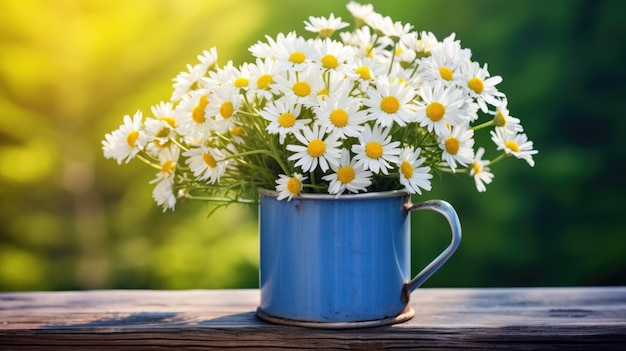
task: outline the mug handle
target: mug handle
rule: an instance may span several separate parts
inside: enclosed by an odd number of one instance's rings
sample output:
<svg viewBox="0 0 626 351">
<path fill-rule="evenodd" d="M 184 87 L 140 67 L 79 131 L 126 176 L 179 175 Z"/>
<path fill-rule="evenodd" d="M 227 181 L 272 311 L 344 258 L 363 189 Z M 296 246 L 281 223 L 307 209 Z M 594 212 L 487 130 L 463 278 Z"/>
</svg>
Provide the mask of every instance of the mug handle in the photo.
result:
<svg viewBox="0 0 626 351">
<path fill-rule="evenodd" d="M 411 204 L 410 199 L 405 205 L 405 209 L 409 212 L 420 210 L 431 210 L 439 213 L 443 215 L 449 223 L 452 233 L 452 238 L 448 247 L 411 280 L 404 284 L 402 291 L 402 303 L 408 303 L 410 297 L 410 293 L 423 284 L 429 278 L 449 259 L 459 246 L 462 234 L 459 218 L 455 210 L 448 202 L 441 200 L 430 200 L 422 202 L 418 204 Z"/>
</svg>

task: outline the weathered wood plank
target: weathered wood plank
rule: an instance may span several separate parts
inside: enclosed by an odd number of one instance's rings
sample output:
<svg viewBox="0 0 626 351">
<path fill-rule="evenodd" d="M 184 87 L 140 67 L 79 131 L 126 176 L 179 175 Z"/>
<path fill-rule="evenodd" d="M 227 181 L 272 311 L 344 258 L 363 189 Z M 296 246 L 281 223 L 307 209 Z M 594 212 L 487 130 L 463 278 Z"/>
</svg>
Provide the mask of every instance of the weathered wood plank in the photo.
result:
<svg viewBox="0 0 626 351">
<path fill-rule="evenodd" d="M 334 331 L 272 325 L 258 319 L 254 313 L 259 300 L 258 290 L 207 290 L 173 291 L 108 290 L 101 291 L 1 293 L 0 298 L 0 349 L 12 349 L 112 349 L 153 350 L 157 349 L 262 348 L 430 349 L 472 348 L 481 349 L 511 347 L 529 349 L 626 349 L 626 287 L 587 287 L 581 288 L 434 289 L 419 289 L 411 295 L 411 303 L 417 315 L 407 323 L 377 328 Z"/>
</svg>

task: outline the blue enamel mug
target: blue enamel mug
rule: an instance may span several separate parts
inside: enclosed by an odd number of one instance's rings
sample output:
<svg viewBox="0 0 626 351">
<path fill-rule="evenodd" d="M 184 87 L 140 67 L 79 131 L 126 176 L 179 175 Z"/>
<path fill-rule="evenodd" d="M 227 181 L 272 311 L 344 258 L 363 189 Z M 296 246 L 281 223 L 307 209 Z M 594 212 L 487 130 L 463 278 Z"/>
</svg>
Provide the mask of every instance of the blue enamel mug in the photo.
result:
<svg viewBox="0 0 626 351">
<path fill-rule="evenodd" d="M 260 318 L 273 323 L 310 327 L 331 328 L 346 328 L 376 326 L 402 322 L 412 318 L 415 312 L 408 304 L 410 293 L 419 286 L 447 261 L 457 248 L 461 239 L 461 229 L 458 217 L 453 207 L 445 201 L 432 200 L 413 205 L 409 194 L 403 191 L 394 191 L 344 195 L 338 198 L 332 195 L 303 194 L 290 200 L 277 200 L 278 192 L 260 189 L 259 219 L 260 235 L 260 286 L 261 298 L 257 313 Z M 449 246 L 413 278 L 410 274 L 410 213 L 416 210 L 433 210 L 443 215 L 450 225 L 452 236 Z"/>
</svg>

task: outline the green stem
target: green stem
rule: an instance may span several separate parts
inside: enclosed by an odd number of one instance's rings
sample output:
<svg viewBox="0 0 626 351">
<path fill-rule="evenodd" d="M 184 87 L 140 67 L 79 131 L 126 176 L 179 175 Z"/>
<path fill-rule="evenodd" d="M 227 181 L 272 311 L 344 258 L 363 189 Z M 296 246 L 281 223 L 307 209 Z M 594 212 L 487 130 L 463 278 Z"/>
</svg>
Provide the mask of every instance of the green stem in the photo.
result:
<svg viewBox="0 0 626 351">
<path fill-rule="evenodd" d="M 391 61 L 389 65 L 388 75 L 390 75 L 392 70 L 396 54 L 395 53 L 396 49 L 396 45 L 397 45 L 396 41 L 394 39 L 394 44 L 391 53 Z"/>
<path fill-rule="evenodd" d="M 378 41 L 379 37 L 380 36 L 376 35 L 375 39 L 370 48 L 367 52 L 366 54 L 369 56 L 369 55 L 376 45 Z"/>
<path fill-rule="evenodd" d="M 470 128 L 471 130 L 475 131 L 488 127 L 495 125 L 495 124 L 494 120 L 490 120 L 492 121 L 485 122 L 481 124 Z"/>
<path fill-rule="evenodd" d="M 154 162 L 150 160 L 144 156 L 140 154 L 137 154 L 136 157 L 143 162 L 152 167 L 156 169 L 161 169 L 161 166 L 155 162 Z"/>
<path fill-rule="evenodd" d="M 185 151 L 188 151 L 189 149 L 177 140 L 174 138 L 169 139 L 176 145 L 180 148 Z"/>
<path fill-rule="evenodd" d="M 490 161 L 489 165 L 491 165 L 495 164 L 499 162 L 508 156 L 505 151 L 503 153 L 491 161 Z"/>
<path fill-rule="evenodd" d="M 236 202 L 245 203 L 253 203 L 257 202 L 255 200 L 247 199 L 239 197 L 235 199 L 234 199 L 223 197 L 201 196 L 188 195 L 187 198 L 192 200 L 196 200 L 214 202 L 227 202 L 225 203 L 236 201 Z"/>
<path fill-rule="evenodd" d="M 238 114 L 243 115 L 245 115 L 249 117 L 256 118 L 260 115 L 259 114 L 255 112 L 255 113 L 250 112 L 241 110 L 240 111 L 239 109 Z M 251 109 L 251 111 L 254 111 L 254 109 Z"/>
<path fill-rule="evenodd" d="M 316 188 L 317 184 L 316 183 L 315 175 L 313 171 L 310 171 L 310 176 L 311 184 L 313 188 Z"/>
<path fill-rule="evenodd" d="M 410 75 L 410 78 L 413 78 L 414 75 L 419 67 L 420 66 L 416 63 L 417 59 L 417 55 L 416 57 L 413 61 L 412 64 L 415 63 L 415 66 L 413 70 Z"/>
</svg>

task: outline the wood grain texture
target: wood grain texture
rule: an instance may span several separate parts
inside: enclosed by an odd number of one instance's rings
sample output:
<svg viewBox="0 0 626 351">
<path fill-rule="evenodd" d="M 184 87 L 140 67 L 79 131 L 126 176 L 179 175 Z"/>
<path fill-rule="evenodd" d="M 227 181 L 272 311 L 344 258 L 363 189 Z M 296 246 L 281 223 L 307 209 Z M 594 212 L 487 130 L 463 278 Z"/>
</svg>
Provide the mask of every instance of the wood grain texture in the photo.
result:
<svg viewBox="0 0 626 351">
<path fill-rule="evenodd" d="M 82 350 L 130 349 L 134 350 L 254 348 L 333 349 L 490 349 L 494 348 L 549 349 L 609 349 L 626 350 L 626 287 L 439 289 L 419 289 L 411 295 L 411 304 L 417 315 L 410 321 L 392 326 L 346 330 L 323 330 L 273 325 L 259 320 L 254 313 L 259 300 L 259 290 L 215 290 L 159 291 L 124 290 L 5 293 L 0 294 L 0 349 L 7 350 L 39 349 Z"/>
</svg>

